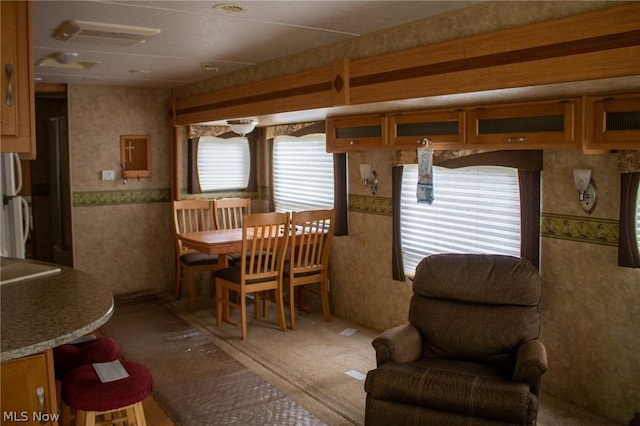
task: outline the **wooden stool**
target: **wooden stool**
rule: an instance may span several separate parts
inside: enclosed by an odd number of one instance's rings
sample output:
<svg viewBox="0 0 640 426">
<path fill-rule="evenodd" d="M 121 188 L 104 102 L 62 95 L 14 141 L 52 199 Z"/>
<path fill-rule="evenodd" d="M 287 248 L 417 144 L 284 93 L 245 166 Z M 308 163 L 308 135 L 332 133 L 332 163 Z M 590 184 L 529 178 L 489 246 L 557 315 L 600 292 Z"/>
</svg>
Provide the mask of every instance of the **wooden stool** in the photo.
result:
<svg viewBox="0 0 640 426">
<path fill-rule="evenodd" d="M 151 373 L 144 365 L 130 361 L 122 360 L 122 364 L 129 376 L 125 378 L 105 383 L 101 381 L 92 365 L 85 365 L 77 368 L 67 374 L 63 379 L 61 392 L 64 405 L 76 410 L 76 426 L 103 426 L 117 424 L 122 424 L 125 420 L 129 426 L 147 426 L 142 405 L 142 401 L 151 394 L 153 387 L 153 379 Z"/>
</svg>

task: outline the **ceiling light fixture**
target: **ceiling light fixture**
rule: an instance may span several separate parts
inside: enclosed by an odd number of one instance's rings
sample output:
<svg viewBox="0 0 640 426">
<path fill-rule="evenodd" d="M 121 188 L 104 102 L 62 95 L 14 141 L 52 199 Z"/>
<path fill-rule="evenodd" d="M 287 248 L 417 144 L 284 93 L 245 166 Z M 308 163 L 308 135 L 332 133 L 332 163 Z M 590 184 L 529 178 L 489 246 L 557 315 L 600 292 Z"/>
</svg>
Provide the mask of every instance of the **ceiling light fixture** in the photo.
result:
<svg viewBox="0 0 640 426">
<path fill-rule="evenodd" d="M 151 74 L 151 72 L 150 70 L 138 69 L 133 69 L 129 70 L 129 73 L 136 74 Z"/>
<path fill-rule="evenodd" d="M 214 13 L 215 12 L 219 12 L 228 14 L 243 13 L 247 11 L 247 7 L 235 4 L 218 4 L 213 6 Z"/>
<path fill-rule="evenodd" d="M 215 65 L 209 62 L 203 62 L 205 63 L 201 63 L 201 67 L 208 71 L 218 72 L 220 70 Z"/>
<path fill-rule="evenodd" d="M 227 124 L 231 127 L 231 130 L 237 134 L 241 135 L 243 138 L 247 134 L 253 131 L 258 123 L 258 120 L 246 119 L 237 119 L 235 120 L 227 120 Z"/>
<path fill-rule="evenodd" d="M 69 69 L 73 69 L 84 70 L 89 69 L 101 62 L 97 61 L 82 61 L 76 60 L 78 57 L 78 53 L 74 52 L 58 52 L 48 57 L 42 58 L 36 62 L 36 66 L 41 67 L 47 67 Z"/>
</svg>

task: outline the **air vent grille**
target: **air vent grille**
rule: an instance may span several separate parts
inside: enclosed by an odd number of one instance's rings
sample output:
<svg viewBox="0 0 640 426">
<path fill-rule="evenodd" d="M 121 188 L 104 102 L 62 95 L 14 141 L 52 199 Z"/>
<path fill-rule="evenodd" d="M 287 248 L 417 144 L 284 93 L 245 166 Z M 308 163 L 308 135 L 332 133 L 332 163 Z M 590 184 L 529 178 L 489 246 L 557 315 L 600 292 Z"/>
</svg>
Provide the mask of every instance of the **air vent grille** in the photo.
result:
<svg viewBox="0 0 640 426">
<path fill-rule="evenodd" d="M 159 34 L 162 30 L 155 28 L 150 28 L 82 21 L 66 21 L 55 30 L 53 37 L 61 41 L 85 41 L 100 44 L 105 44 L 131 46 L 145 42 L 147 38 Z"/>
</svg>

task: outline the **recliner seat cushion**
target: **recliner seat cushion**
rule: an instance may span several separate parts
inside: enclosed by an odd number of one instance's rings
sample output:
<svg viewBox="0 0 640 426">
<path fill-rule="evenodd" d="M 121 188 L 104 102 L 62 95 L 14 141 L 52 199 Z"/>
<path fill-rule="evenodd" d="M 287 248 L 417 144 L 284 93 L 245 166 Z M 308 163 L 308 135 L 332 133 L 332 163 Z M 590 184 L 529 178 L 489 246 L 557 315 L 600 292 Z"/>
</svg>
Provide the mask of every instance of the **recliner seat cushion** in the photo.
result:
<svg viewBox="0 0 640 426">
<path fill-rule="evenodd" d="M 531 422 L 535 419 L 538 408 L 538 400 L 530 391 L 526 384 L 513 382 L 498 369 L 475 363 L 434 359 L 423 359 L 412 363 L 402 364 L 388 362 L 369 372 L 365 384 L 365 389 L 369 396 L 378 400 L 391 401 L 436 410 L 505 421 L 522 424 Z"/>
</svg>

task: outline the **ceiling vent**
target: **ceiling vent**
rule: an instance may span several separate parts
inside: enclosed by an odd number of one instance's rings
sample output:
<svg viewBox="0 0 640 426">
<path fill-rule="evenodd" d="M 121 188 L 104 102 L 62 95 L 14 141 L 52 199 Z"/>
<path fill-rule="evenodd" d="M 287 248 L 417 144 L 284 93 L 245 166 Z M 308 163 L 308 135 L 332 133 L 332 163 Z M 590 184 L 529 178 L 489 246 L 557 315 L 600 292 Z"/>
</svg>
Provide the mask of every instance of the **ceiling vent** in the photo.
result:
<svg viewBox="0 0 640 426">
<path fill-rule="evenodd" d="M 159 34 L 162 30 L 155 28 L 149 28 L 84 21 L 65 21 L 53 32 L 53 38 L 62 41 L 82 41 L 100 44 L 127 46 L 133 46 L 145 42 L 147 38 Z"/>
</svg>

